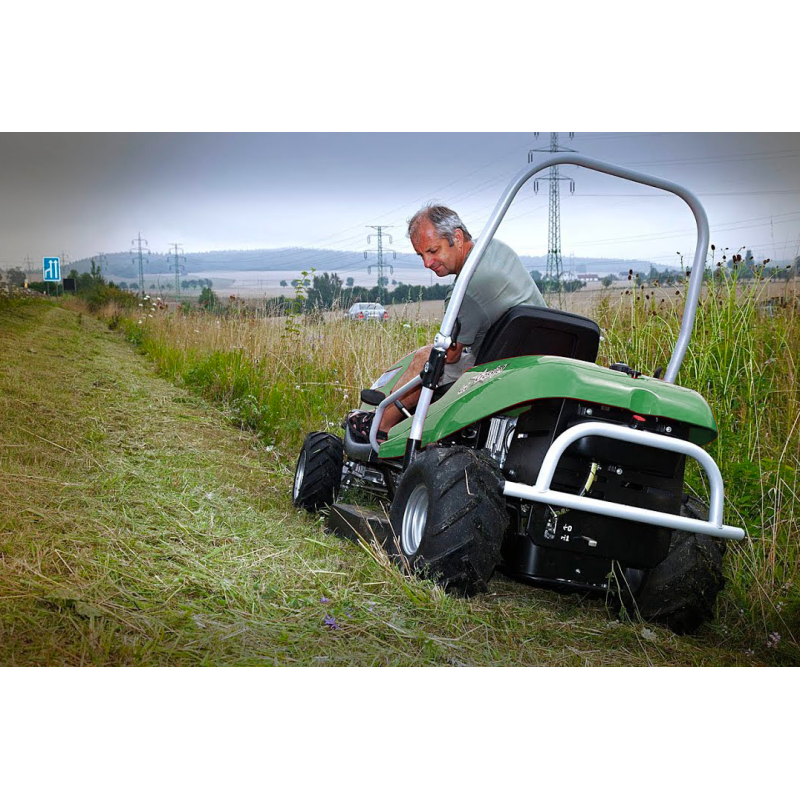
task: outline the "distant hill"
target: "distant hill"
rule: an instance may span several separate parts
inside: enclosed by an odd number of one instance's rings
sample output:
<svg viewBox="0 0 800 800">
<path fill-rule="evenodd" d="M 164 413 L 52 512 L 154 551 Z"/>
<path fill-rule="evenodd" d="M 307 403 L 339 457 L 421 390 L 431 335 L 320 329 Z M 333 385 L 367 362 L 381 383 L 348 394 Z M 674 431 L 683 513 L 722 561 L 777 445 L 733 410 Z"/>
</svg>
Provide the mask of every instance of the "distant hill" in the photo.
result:
<svg viewBox="0 0 800 800">
<path fill-rule="evenodd" d="M 363 251 L 339 251 L 304 248 L 279 248 L 258 250 L 229 250 L 185 254 L 186 262 L 181 261 L 182 274 L 212 271 L 298 271 L 315 269 L 319 272 L 352 269 L 365 264 Z M 565 257 L 563 269 L 574 271 L 579 277 L 581 272 L 616 273 L 632 269 L 636 272 L 648 273 L 652 262 L 633 260 L 598 258 L 579 258 Z M 134 279 L 138 278 L 138 258 L 135 262 L 130 253 L 106 253 L 103 273 L 119 278 Z M 167 253 L 151 253 L 143 266 L 146 274 L 162 273 L 166 275 L 172 274 L 174 268 Z M 386 261 L 396 267 L 417 268 L 421 264 L 417 255 L 398 253 L 396 260 Z M 547 256 L 524 256 L 520 258 L 525 267 L 545 272 Z M 81 273 L 90 271 L 91 259 L 85 258 L 66 265 L 66 273 L 73 269 Z M 374 264 L 377 258 L 371 253 L 367 263 Z M 657 268 L 665 269 L 665 265 L 656 264 Z"/>
<path fill-rule="evenodd" d="M 638 260 L 599 258 L 562 257 L 564 272 L 574 272 L 579 279 L 582 273 L 615 274 L 631 270 L 635 273 L 639 272 L 645 274 L 649 273 L 651 266 L 655 266 L 660 272 L 673 267 L 655 262 Z M 530 270 L 536 269 L 542 273 L 546 271 L 547 256 L 520 256 L 521 260 L 524 266 Z"/>
</svg>

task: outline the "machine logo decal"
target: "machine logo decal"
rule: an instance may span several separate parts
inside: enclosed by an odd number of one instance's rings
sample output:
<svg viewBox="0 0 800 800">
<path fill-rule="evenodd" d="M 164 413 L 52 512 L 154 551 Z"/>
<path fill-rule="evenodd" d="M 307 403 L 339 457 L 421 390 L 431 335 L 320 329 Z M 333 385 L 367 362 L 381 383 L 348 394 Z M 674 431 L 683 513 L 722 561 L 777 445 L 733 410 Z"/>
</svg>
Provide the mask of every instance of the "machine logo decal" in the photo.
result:
<svg viewBox="0 0 800 800">
<path fill-rule="evenodd" d="M 488 371 L 473 374 L 469 376 L 469 382 L 467 383 L 459 389 L 457 394 L 461 395 L 478 385 L 497 376 L 499 374 L 506 369 L 507 364 L 503 364 L 493 369 Z"/>
</svg>

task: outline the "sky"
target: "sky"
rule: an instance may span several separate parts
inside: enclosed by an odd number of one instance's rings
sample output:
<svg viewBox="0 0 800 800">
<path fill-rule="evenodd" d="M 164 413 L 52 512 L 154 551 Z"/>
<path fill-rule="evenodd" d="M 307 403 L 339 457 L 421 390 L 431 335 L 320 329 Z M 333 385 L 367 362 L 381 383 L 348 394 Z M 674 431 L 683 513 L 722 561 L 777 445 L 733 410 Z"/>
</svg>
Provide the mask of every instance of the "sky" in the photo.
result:
<svg viewBox="0 0 800 800">
<path fill-rule="evenodd" d="M 356 251 L 368 248 L 369 225 L 387 225 L 397 252 L 413 252 L 405 233 L 406 221 L 424 202 L 439 201 L 457 210 L 475 237 L 481 231 L 509 179 L 527 165 L 529 150 L 549 147 L 550 134 L 516 133 L 182 133 L 0 133 L 0 267 L 20 266 L 28 255 L 37 267 L 44 256 L 66 253 L 68 262 L 103 252 L 127 251 L 140 231 L 153 252 L 164 252 L 177 241 L 185 252 L 283 247 L 311 247 Z M 572 139 L 566 131 L 559 136 L 560 146 L 681 183 L 699 196 L 709 216 L 712 243 L 733 252 L 747 246 L 756 255 L 787 262 L 800 251 L 800 133 L 575 133 Z M 565 266 L 571 257 L 632 258 L 678 266 L 680 253 L 692 255 L 695 225 L 689 208 L 675 196 L 571 166 L 560 173 L 576 181 L 573 195 L 568 180 L 561 182 L 561 242 Z M 531 181 L 520 192 L 496 235 L 522 255 L 545 255 L 548 235 L 548 182 L 540 179 L 537 195 Z"/>
</svg>

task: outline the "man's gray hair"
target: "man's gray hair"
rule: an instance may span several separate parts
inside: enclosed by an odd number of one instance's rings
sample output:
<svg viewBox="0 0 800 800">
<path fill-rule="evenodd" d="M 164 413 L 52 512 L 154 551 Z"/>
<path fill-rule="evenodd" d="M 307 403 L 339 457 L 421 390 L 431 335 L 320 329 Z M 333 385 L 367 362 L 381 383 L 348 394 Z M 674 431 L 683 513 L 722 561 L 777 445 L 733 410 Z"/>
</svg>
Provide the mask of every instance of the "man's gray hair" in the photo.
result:
<svg viewBox="0 0 800 800">
<path fill-rule="evenodd" d="M 456 212 L 446 206 L 430 204 L 419 210 L 408 222 L 408 230 L 407 235 L 411 237 L 419 223 L 424 220 L 428 220 L 433 226 L 439 237 L 446 238 L 450 246 L 454 246 L 454 234 L 457 229 L 462 229 L 465 241 L 472 241 L 472 237 L 465 225 Z"/>
</svg>

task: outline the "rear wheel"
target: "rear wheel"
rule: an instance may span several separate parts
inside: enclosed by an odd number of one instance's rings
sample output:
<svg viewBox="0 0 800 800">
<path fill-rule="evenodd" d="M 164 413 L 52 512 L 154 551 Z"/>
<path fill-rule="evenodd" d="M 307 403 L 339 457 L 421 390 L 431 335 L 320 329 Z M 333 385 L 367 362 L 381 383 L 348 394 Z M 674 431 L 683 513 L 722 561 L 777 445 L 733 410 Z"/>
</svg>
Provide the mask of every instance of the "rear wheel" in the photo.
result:
<svg viewBox="0 0 800 800">
<path fill-rule="evenodd" d="M 500 559 L 500 548 L 509 519 L 500 489 L 500 474 L 489 460 L 466 447 L 428 448 L 419 455 L 402 476 L 391 509 L 392 536 L 387 543 L 387 548 L 394 561 L 413 573 L 433 578 L 450 592 L 467 596 L 486 590 L 488 581 Z"/>
<path fill-rule="evenodd" d="M 724 586 L 723 561 L 726 545 L 724 540 L 699 534 L 673 531 L 668 554 L 664 561 L 648 571 L 636 601 L 639 612 L 644 619 L 663 623 L 678 633 L 689 633 L 713 617 L 716 598 Z M 708 520 L 708 508 L 697 498 L 685 495 L 681 509 L 681 516 Z"/>
<path fill-rule="evenodd" d="M 344 453 L 342 441 L 336 435 L 320 432 L 308 434 L 305 440 L 297 463 L 292 493 L 292 498 L 294 505 L 312 512 L 331 505 L 335 500 L 340 487 Z"/>
</svg>

